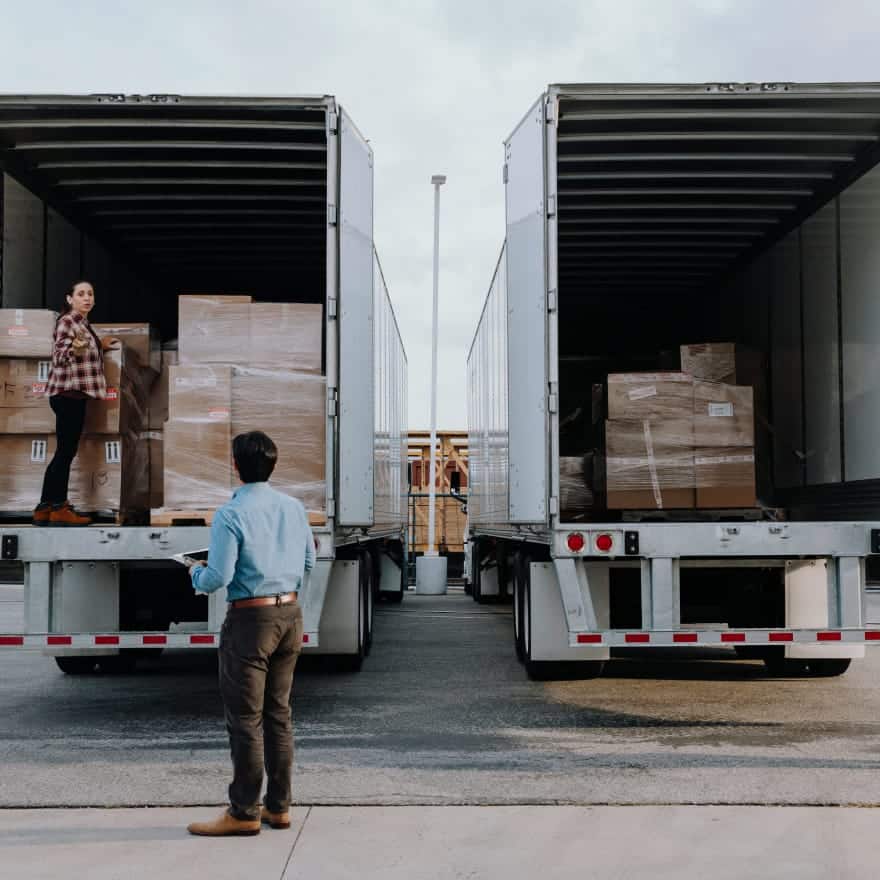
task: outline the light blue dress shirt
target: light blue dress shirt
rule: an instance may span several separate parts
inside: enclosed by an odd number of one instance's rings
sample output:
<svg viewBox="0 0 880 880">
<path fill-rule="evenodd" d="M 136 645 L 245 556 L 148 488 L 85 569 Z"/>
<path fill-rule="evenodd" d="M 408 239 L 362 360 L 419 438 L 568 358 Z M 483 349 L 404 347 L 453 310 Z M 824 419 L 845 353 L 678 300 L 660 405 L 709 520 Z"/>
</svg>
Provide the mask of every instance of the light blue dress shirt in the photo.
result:
<svg viewBox="0 0 880 880">
<path fill-rule="evenodd" d="M 305 573 L 313 568 L 315 560 L 315 545 L 302 502 L 274 490 L 267 482 L 244 484 L 234 492 L 231 501 L 216 511 L 213 521 L 207 566 L 194 566 L 191 571 L 193 587 L 199 593 L 210 593 L 226 586 L 228 601 L 263 596 L 271 596 L 300 590 Z"/>
</svg>

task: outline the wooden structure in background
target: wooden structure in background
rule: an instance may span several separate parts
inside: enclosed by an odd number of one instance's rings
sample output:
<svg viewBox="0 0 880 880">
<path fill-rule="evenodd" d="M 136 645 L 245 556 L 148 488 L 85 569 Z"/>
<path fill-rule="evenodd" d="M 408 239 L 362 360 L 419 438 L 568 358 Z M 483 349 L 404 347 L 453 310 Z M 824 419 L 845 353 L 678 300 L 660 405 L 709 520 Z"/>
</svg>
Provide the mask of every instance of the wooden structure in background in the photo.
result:
<svg viewBox="0 0 880 880">
<path fill-rule="evenodd" d="M 438 431 L 436 463 L 437 471 L 436 490 L 435 543 L 437 550 L 449 553 L 463 553 L 466 518 L 461 502 L 451 496 L 452 474 L 459 474 L 460 494 L 466 497 L 468 484 L 468 436 L 466 431 Z M 409 433 L 408 454 L 411 475 L 410 496 L 410 552 L 423 553 L 428 549 L 428 510 L 429 500 L 426 496 L 430 490 L 430 431 L 418 431 Z"/>
</svg>

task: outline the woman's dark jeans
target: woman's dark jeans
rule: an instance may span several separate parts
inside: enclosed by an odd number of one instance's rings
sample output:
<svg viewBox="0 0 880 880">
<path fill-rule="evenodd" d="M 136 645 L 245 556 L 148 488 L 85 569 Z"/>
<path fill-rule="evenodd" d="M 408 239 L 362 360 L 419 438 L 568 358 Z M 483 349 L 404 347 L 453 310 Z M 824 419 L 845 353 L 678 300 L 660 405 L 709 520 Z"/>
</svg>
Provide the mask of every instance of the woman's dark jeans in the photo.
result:
<svg viewBox="0 0 880 880">
<path fill-rule="evenodd" d="M 50 405 L 56 416 L 56 432 L 57 444 L 55 453 L 45 472 L 41 499 L 41 503 L 60 504 L 67 500 L 71 465 L 76 456 L 85 421 L 87 398 L 80 399 L 56 395 L 50 397 Z"/>
</svg>

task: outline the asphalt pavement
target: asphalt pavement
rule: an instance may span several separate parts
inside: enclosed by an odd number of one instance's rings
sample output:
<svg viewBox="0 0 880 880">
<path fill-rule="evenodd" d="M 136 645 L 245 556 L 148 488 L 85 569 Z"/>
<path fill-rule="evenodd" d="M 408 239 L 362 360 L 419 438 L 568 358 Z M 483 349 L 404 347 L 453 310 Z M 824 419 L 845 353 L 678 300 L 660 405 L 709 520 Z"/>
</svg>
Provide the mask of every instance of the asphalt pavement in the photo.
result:
<svg viewBox="0 0 880 880">
<path fill-rule="evenodd" d="M 726 652 L 615 659 L 597 681 L 531 682 L 514 657 L 509 606 L 478 606 L 460 592 L 438 598 L 408 595 L 402 605 L 378 607 L 373 651 L 360 673 L 336 673 L 311 659 L 298 667 L 294 689 L 295 799 L 300 805 L 391 805 L 656 804 L 872 805 L 880 803 L 880 652 L 871 650 L 840 679 L 768 678 L 761 663 L 731 660 Z M 221 805 L 229 778 L 228 751 L 212 653 L 169 652 L 132 675 L 63 676 L 49 657 L 16 650 L 0 652 L 0 807 Z M 0 587 L 0 632 L 20 626 L 21 587 Z"/>
</svg>

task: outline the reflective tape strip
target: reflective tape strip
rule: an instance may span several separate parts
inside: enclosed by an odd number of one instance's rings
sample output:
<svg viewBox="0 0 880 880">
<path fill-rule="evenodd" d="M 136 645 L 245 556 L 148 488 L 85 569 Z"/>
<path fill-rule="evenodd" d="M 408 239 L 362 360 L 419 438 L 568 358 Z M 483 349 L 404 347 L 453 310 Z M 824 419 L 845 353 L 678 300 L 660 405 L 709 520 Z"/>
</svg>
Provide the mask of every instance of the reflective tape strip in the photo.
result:
<svg viewBox="0 0 880 880">
<path fill-rule="evenodd" d="M 795 643 L 804 644 L 831 643 L 872 645 L 880 643 L 880 629 L 804 630 L 721 630 L 635 631 L 613 630 L 597 632 L 570 632 L 569 645 L 573 647 L 588 645 L 604 647 L 644 647 L 697 646 L 714 647 L 737 645 L 764 645 Z"/>
<path fill-rule="evenodd" d="M 219 647 L 219 633 L 184 633 L 126 632 L 124 633 L 73 633 L 69 634 L 47 633 L 36 634 L 0 633 L 0 649 L 12 648 L 35 649 L 60 648 L 85 649 L 118 648 L 128 649 L 135 648 L 168 648 L 175 649 Z M 319 641 L 317 632 L 303 633 L 303 645 L 313 649 L 318 646 Z"/>
</svg>

